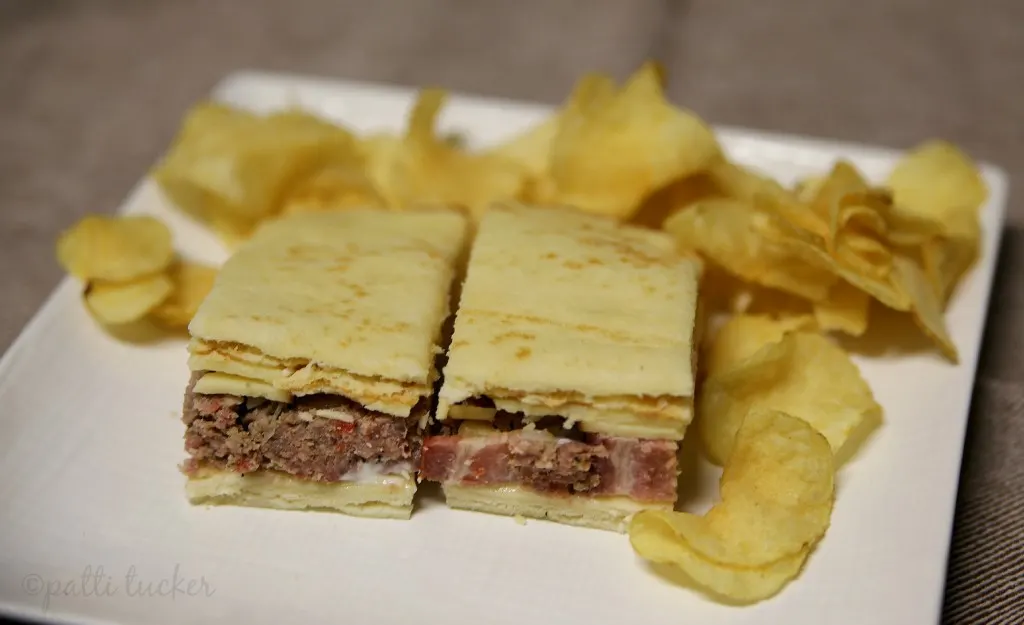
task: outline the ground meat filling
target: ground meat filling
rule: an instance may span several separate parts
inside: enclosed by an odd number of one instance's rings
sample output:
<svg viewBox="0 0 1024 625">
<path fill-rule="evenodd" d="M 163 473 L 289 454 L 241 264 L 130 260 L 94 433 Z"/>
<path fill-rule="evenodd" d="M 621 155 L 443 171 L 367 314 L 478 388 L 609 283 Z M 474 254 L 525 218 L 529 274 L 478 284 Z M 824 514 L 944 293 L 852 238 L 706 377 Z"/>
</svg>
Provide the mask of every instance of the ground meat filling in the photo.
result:
<svg viewBox="0 0 1024 625">
<path fill-rule="evenodd" d="M 673 502 L 676 498 L 678 468 L 677 461 L 677 444 L 672 441 L 611 437 L 564 428 L 564 420 L 557 418 L 527 420 L 521 415 L 498 410 L 491 425 L 495 431 L 491 436 L 460 436 L 458 421 L 443 423 L 435 435 L 425 439 L 420 464 L 420 479 L 458 485 L 518 485 L 546 494 L 614 495 L 655 502 Z M 484 407 L 494 407 L 487 399 L 475 398 L 464 403 Z"/>
<path fill-rule="evenodd" d="M 192 473 L 201 466 L 230 470 L 243 473 L 262 469 L 279 471 L 314 481 L 332 482 L 349 479 L 366 465 L 381 473 L 395 473 L 414 470 L 419 461 L 423 435 L 417 423 L 428 409 L 428 401 L 421 402 L 407 419 L 380 414 L 339 396 L 317 395 L 298 398 L 288 404 L 257 398 L 245 398 L 228 395 L 206 395 L 194 393 L 193 387 L 199 376 L 194 376 L 186 392 L 182 418 L 186 425 L 185 447 L 191 458 L 184 470 Z M 326 410 L 344 415 L 345 419 L 318 417 L 315 411 Z"/>
</svg>

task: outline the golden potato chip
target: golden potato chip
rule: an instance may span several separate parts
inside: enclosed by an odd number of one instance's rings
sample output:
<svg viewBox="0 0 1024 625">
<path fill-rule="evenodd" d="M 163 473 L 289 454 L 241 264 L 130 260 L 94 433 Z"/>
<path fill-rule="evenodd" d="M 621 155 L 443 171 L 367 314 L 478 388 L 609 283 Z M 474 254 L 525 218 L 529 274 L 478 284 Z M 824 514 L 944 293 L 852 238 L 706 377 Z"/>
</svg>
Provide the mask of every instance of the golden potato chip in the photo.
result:
<svg viewBox="0 0 1024 625">
<path fill-rule="evenodd" d="M 139 320 L 156 307 L 171 294 L 173 287 L 172 280 L 165 274 L 159 273 L 125 282 L 90 281 L 87 285 L 84 294 L 85 303 L 93 315 L 103 324 L 112 325 L 124 324 Z"/>
<path fill-rule="evenodd" d="M 332 163 L 350 163 L 356 158 L 357 150 L 354 137 L 344 129 L 307 113 L 296 111 L 286 111 L 263 117 L 219 104 L 203 104 L 191 110 L 169 152 L 152 174 L 162 190 L 176 206 L 214 228 L 220 235 L 232 238 L 244 238 L 264 219 L 280 212 L 282 197 L 297 181 Z"/>
<path fill-rule="evenodd" d="M 958 227 L 973 221 L 962 219 L 964 215 L 976 217 L 988 194 L 987 188 L 980 171 L 970 158 L 953 145 L 943 141 L 929 141 L 911 150 L 895 167 L 890 174 L 886 184 L 892 191 L 896 208 L 899 213 L 932 221 L 942 225 L 944 234 L 954 234 Z"/>
<path fill-rule="evenodd" d="M 644 199 L 636 212 L 629 221 L 636 224 L 659 229 L 664 223 L 666 219 L 679 210 L 701 201 L 724 196 L 722 190 L 712 177 L 709 172 L 701 172 L 674 182 L 656 191 Z"/>
<path fill-rule="evenodd" d="M 426 89 L 421 92 L 410 114 L 409 126 L 403 138 L 396 140 L 380 137 L 364 143 L 360 151 L 368 157 L 368 173 L 375 187 L 393 208 L 404 208 L 412 205 L 437 203 L 464 206 L 477 216 L 493 201 L 520 198 L 530 178 L 526 169 L 517 163 L 497 154 L 467 152 L 446 143 L 438 137 L 435 129 L 437 117 L 446 100 L 446 95 L 442 90 Z"/>
<path fill-rule="evenodd" d="M 810 204 L 811 209 L 828 224 L 825 233 L 817 232 L 825 238 L 830 250 L 843 222 L 844 213 L 843 200 L 851 195 L 864 193 L 869 190 L 869 186 L 859 173 L 850 163 L 840 160 L 834 164 L 832 169 L 822 182 Z"/>
<path fill-rule="evenodd" d="M 630 540 L 637 553 L 646 559 L 676 565 L 701 587 L 735 601 L 756 601 L 772 596 L 799 573 L 804 559 L 828 529 L 834 498 L 834 462 L 828 442 L 804 421 L 781 412 L 755 411 L 746 416 L 735 435 L 735 445 L 720 479 L 720 499 L 706 515 L 650 510 L 641 511 L 633 519 L 629 527 Z"/>
<path fill-rule="evenodd" d="M 541 123 L 531 128 L 527 131 L 492 149 L 488 153 L 508 160 L 517 163 L 530 174 L 536 177 L 545 176 L 549 168 L 551 146 L 558 131 L 561 120 L 561 115 L 557 114 L 549 117 Z"/>
<path fill-rule="evenodd" d="M 737 164 L 721 159 L 710 166 L 708 175 L 724 196 L 739 200 L 752 201 L 756 195 L 765 194 L 784 197 L 790 194 L 774 180 Z"/>
<path fill-rule="evenodd" d="M 697 402 L 698 430 L 708 457 L 717 464 L 726 463 L 732 450 L 736 432 L 748 413 L 759 410 L 779 410 L 803 419 L 825 436 L 836 455 L 847 456 L 843 446 L 850 440 L 859 440 L 861 434 L 877 425 L 882 413 L 869 387 L 847 353 L 820 334 L 804 332 L 788 332 L 777 342 L 766 345 L 741 362 L 707 377 Z"/>
<path fill-rule="evenodd" d="M 853 336 L 862 336 L 867 329 L 871 299 L 868 294 L 844 281 L 839 281 L 831 288 L 828 299 L 813 303 L 813 314 L 819 328 L 825 331 L 838 331 Z"/>
<path fill-rule="evenodd" d="M 828 259 L 814 264 L 807 262 L 806 254 L 800 249 L 792 250 L 778 243 L 778 238 L 771 236 L 769 216 L 754 210 L 746 202 L 730 199 L 715 199 L 698 203 L 676 213 L 665 222 L 664 229 L 673 235 L 680 246 L 697 252 L 732 274 L 746 280 L 785 291 L 812 300 L 824 300 L 836 278 Z"/>
<path fill-rule="evenodd" d="M 959 280 L 970 268 L 979 257 L 981 233 L 980 224 L 975 223 L 976 235 L 961 235 L 949 237 L 937 237 L 927 240 L 920 246 L 922 262 L 927 277 L 942 306 L 948 302 Z"/>
<path fill-rule="evenodd" d="M 287 213 L 335 210 L 363 207 L 383 208 L 387 206 L 386 200 L 380 195 L 369 177 L 361 167 L 348 167 L 336 166 L 323 169 L 300 183 L 288 193 L 284 202 L 283 212 Z"/>
<path fill-rule="evenodd" d="M 820 189 L 825 182 L 826 177 L 815 175 L 805 177 L 800 179 L 793 185 L 792 192 L 798 201 L 803 203 L 810 204 L 818 194 Z"/>
<path fill-rule="evenodd" d="M 82 280 L 127 281 L 162 271 L 173 261 L 172 237 L 169 229 L 158 218 L 143 215 L 117 216 L 92 215 L 82 219 L 71 228 L 60 235 L 57 244 L 57 260 L 68 273 Z"/>
<path fill-rule="evenodd" d="M 812 315 L 812 302 L 808 300 L 783 291 L 757 285 L 749 285 L 743 294 L 743 298 L 736 302 L 732 311 L 736 314 L 766 315 L 774 319 L 779 319 Z"/>
<path fill-rule="evenodd" d="M 923 271 L 914 260 L 898 254 L 894 259 L 895 272 L 902 288 L 912 303 L 911 311 L 917 324 L 922 330 L 940 349 L 947 358 L 954 363 L 958 363 L 958 351 L 947 330 L 941 304 Z"/>
<path fill-rule="evenodd" d="M 186 328 L 200 305 L 213 286 L 217 273 L 217 268 L 185 260 L 178 260 L 171 268 L 169 274 L 173 287 L 172 293 L 149 312 L 153 318 L 163 325 L 172 328 Z"/>
<path fill-rule="evenodd" d="M 632 76 L 624 87 L 610 98 L 594 101 L 561 124 L 552 145 L 550 170 L 557 196 L 554 201 L 575 206 L 584 210 L 625 219 L 636 211 L 644 197 L 671 181 L 686 177 L 703 170 L 720 157 L 721 152 L 712 130 L 696 116 L 673 106 L 664 98 L 660 69 L 648 63 Z"/>
<path fill-rule="evenodd" d="M 877 238 L 853 232 L 841 232 L 832 252 L 837 264 L 841 265 L 858 273 L 878 279 L 884 279 L 892 270 L 892 250 L 887 244 Z"/>
<path fill-rule="evenodd" d="M 756 211 L 766 216 L 763 227 L 764 235 L 785 253 L 818 270 L 828 272 L 845 280 L 891 308 L 899 310 L 909 310 L 910 301 L 906 294 L 894 281 L 891 269 L 877 272 L 874 266 L 853 254 L 847 254 L 840 245 L 838 257 L 829 253 L 824 237 L 797 227 L 784 217 L 780 208 L 781 203 L 769 196 L 758 196 L 755 201 Z M 823 297 L 809 298 L 820 302 Z"/>
<path fill-rule="evenodd" d="M 789 332 L 815 329 L 815 319 L 809 315 L 776 318 L 766 314 L 739 314 L 731 317 L 710 339 L 710 344 L 705 354 L 703 367 L 709 376 L 721 375 L 749 358 L 765 346 L 779 341 Z"/>
</svg>

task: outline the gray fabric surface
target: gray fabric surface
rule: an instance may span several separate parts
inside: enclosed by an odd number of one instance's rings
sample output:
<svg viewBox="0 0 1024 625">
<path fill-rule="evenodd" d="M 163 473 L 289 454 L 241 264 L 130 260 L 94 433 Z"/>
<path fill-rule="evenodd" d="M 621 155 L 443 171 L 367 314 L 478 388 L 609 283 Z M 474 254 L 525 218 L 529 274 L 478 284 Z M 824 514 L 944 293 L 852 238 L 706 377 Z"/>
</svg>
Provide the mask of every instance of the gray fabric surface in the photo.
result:
<svg viewBox="0 0 1024 625">
<path fill-rule="evenodd" d="M 109 1 L 5 0 L 0 6 L 0 341 L 5 350 L 59 279 L 51 248 L 55 234 L 85 212 L 113 210 L 169 141 L 184 110 L 232 69 L 257 68 L 410 84 L 437 83 L 462 91 L 555 102 L 582 71 L 601 68 L 621 77 L 651 54 L 665 61 L 672 77 L 671 95 L 711 121 L 903 147 L 930 136 L 952 138 L 980 158 L 1002 164 L 1011 174 L 1014 189 L 972 415 L 946 594 L 945 619 L 951 623 L 1024 623 L 1024 396 L 1024 214 L 1018 186 L 1024 182 L 1024 128 L 1015 115 L 1024 90 L 1024 3 L 1017 0 L 868 0 L 854 3 L 811 0 L 694 0 L 690 2 L 651 0 L 404 1 L 304 0 L 290 2 L 194 0 Z"/>
</svg>

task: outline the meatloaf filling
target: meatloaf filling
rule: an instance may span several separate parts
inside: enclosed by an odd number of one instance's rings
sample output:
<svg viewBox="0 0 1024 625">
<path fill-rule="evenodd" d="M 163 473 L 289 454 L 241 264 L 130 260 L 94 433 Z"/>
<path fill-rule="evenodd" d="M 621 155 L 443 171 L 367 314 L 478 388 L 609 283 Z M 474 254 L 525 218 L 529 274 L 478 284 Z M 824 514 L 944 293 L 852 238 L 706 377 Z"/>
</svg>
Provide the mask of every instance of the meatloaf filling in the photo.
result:
<svg viewBox="0 0 1024 625">
<path fill-rule="evenodd" d="M 229 395 L 211 395 L 195 393 L 193 387 L 199 376 L 194 375 L 186 391 L 183 409 L 183 420 L 186 424 L 185 447 L 190 456 L 184 467 L 185 473 L 193 473 L 203 467 L 246 473 L 262 469 L 278 471 L 313 481 L 332 482 L 357 479 L 359 475 L 412 473 L 419 462 L 423 436 L 418 424 L 429 408 L 426 399 L 417 405 L 409 418 L 398 418 L 373 411 L 343 397 L 328 395 L 303 396 L 288 403 Z"/>
<path fill-rule="evenodd" d="M 674 502 L 677 495 L 677 445 L 673 441 L 636 439 L 585 434 L 585 441 L 556 437 L 539 430 L 516 430 L 481 436 L 465 436 L 454 434 L 432 436 L 425 439 L 420 463 L 420 478 L 445 484 L 489 486 L 515 485 L 546 494 L 597 496 L 624 496 L 647 502 Z"/>
</svg>

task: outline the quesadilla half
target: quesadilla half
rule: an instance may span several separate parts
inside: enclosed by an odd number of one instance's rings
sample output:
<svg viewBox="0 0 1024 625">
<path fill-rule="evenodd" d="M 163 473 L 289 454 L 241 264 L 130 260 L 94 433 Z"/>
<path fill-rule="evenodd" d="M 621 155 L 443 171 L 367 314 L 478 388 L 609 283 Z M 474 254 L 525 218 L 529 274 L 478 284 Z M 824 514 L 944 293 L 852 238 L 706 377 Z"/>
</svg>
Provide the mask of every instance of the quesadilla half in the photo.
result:
<svg viewBox="0 0 1024 625">
<path fill-rule="evenodd" d="M 291 509 L 329 509 L 362 516 L 409 518 L 416 486 L 415 475 L 434 388 L 444 320 L 449 316 L 451 286 L 467 233 L 467 221 L 461 213 L 445 209 L 426 209 L 397 213 L 363 208 L 337 212 L 300 214 L 267 223 L 227 261 L 190 325 L 189 366 L 192 372 L 184 404 L 187 493 L 193 503 L 217 503 Z"/>
<path fill-rule="evenodd" d="M 701 262 L 678 252 L 669 236 L 569 209 L 503 204 L 492 207 L 483 217 L 471 254 L 438 399 L 437 417 L 444 430 L 424 442 L 420 479 L 442 482 L 449 506 L 547 519 L 622 531 L 629 516 L 643 508 L 671 508 L 676 500 L 677 448 L 692 418 L 698 290 Z"/>
</svg>

